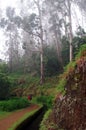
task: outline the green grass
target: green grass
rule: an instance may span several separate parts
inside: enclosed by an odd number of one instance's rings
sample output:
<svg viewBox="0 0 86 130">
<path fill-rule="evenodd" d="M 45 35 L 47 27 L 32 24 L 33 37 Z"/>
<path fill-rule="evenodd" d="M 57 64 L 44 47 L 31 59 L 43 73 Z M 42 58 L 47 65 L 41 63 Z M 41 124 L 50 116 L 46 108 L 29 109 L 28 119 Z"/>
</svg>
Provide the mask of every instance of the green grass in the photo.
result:
<svg viewBox="0 0 86 130">
<path fill-rule="evenodd" d="M 66 84 L 66 79 L 64 78 L 60 80 L 57 86 L 57 92 L 62 93 L 64 96 L 65 92 L 64 88 Z"/>
<path fill-rule="evenodd" d="M 74 68 L 76 66 L 76 62 L 74 61 L 70 62 L 65 68 L 64 66 L 64 72 L 70 71 L 69 70 L 70 68 Z"/>
<path fill-rule="evenodd" d="M 10 112 L 0 111 L 0 119 L 2 119 L 6 117 L 12 113 L 13 112 Z"/>
<path fill-rule="evenodd" d="M 48 120 L 50 113 L 51 115 L 52 110 L 50 108 L 44 115 L 43 119 L 40 125 L 40 129 L 38 130 L 48 130 L 48 125 L 49 125 L 51 124 L 47 124 L 47 118 Z M 47 125 L 47 126 L 46 127 L 46 125 Z"/>
<path fill-rule="evenodd" d="M 77 54 L 75 59 L 76 59 L 80 58 L 83 54 L 84 50 L 86 52 L 86 44 L 84 45 L 82 45 L 79 50 L 79 53 Z M 85 53 L 85 54 L 86 54 L 86 53 Z"/>
<path fill-rule="evenodd" d="M 29 117 L 30 117 L 36 113 L 42 106 L 40 106 L 39 109 L 35 110 L 31 110 L 33 111 L 27 113 L 18 121 L 13 124 L 8 130 L 15 130 L 17 127 L 18 126 L 25 120 Z"/>
</svg>

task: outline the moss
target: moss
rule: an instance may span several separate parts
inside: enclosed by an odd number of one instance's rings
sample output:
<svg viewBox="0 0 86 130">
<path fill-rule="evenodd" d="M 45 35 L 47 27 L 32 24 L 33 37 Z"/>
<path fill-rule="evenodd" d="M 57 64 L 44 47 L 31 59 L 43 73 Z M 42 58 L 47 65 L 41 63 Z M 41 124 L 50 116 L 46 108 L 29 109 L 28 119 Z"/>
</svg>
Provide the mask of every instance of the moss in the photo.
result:
<svg viewBox="0 0 86 130">
<path fill-rule="evenodd" d="M 48 127 L 50 126 L 47 126 L 51 124 L 47 124 L 47 120 L 52 111 L 50 108 L 45 114 L 42 121 L 40 125 L 40 129 L 38 130 L 48 130 Z"/>
<path fill-rule="evenodd" d="M 64 88 L 66 84 L 66 79 L 64 78 L 60 80 L 58 85 L 57 86 L 57 91 L 64 94 L 65 93 L 65 89 Z"/>
<path fill-rule="evenodd" d="M 77 66 L 77 61 L 73 61 L 71 62 L 64 68 L 64 72 L 60 79 L 58 84 L 57 87 L 57 91 L 62 93 L 65 94 L 65 89 L 64 88 L 67 82 L 67 79 L 66 79 L 69 75 L 73 75 L 73 73 L 75 70 L 76 64 Z M 80 48 L 79 52 L 76 57 L 75 60 L 78 59 L 80 59 L 80 57 L 84 56 L 85 58 L 86 54 L 86 45 L 84 45 Z M 77 85 L 72 87 L 74 88 L 72 89 L 76 89 Z"/>
<path fill-rule="evenodd" d="M 79 52 L 76 56 L 75 60 L 76 60 L 81 57 L 84 56 L 86 56 L 86 43 L 84 46 L 83 44 L 79 50 Z"/>
</svg>

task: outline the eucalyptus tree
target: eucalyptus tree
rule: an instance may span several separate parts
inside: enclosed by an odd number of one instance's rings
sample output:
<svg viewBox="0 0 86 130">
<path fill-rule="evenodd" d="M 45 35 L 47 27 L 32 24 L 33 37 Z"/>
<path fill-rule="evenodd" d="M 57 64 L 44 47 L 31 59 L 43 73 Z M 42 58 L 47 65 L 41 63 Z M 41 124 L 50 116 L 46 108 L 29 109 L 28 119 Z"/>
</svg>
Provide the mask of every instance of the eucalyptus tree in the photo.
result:
<svg viewBox="0 0 86 130">
<path fill-rule="evenodd" d="M 43 47 L 43 32 L 42 19 L 42 6 L 41 8 L 42 5 L 41 0 L 36 0 L 38 1 L 34 0 L 37 6 L 39 18 L 39 25 L 40 29 L 39 27 L 40 31 L 40 42 L 41 46 L 40 51 L 40 56 L 41 68 L 40 66 L 41 70 L 41 76 L 40 83 L 43 84 L 44 80 L 44 63 L 43 59 L 44 61 L 43 54 L 44 56 L 43 52 L 44 54 Z"/>
<path fill-rule="evenodd" d="M 84 18 L 86 14 L 86 10 L 85 3 L 86 5 L 86 0 L 66 0 L 67 12 L 68 12 L 69 26 L 69 34 L 70 48 L 70 61 L 72 61 L 73 57 L 73 51 L 74 53 L 73 48 L 73 43 L 74 45 L 73 40 L 73 33 L 72 29 L 73 31 L 72 23 L 72 19 L 73 15 L 72 17 L 73 8 L 75 10 L 72 6 L 75 5 L 76 6 L 76 10 L 77 9 L 76 3 L 79 7 L 78 15 L 79 14 L 81 10 L 81 18 L 77 20 L 83 21 L 81 20 L 83 16 L 83 12 L 84 14 Z M 82 37 L 85 33 L 83 29 L 82 30 L 83 26 L 82 24 L 82 29 L 80 25 L 78 25 L 79 33 L 83 34 L 82 35 Z M 77 18 L 77 13 L 76 16 Z M 75 42 L 75 44 L 76 44 L 76 43 Z"/>
<path fill-rule="evenodd" d="M 43 54 L 44 56 L 43 52 L 44 54 L 43 50 L 44 46 L 43 48 L 44 44 L 44 34 L 43 23 L 42 18 L 43 20 L 42 7 L 43 1 L 39 0 L 35 0 L 31 1 L 26 1 L 28 6 L 28 2 L 30 5 L 32 1 L 33 5 L 33 7 L 31 8 L 35 8 L 35 12 L 34 13 L 33 9 L 31 15 L 30 13 L 28 17 L 26 16 L 24 17 L 23 22 L 23 29 L 28 33 L 31 38 L 32 36 L 32 39 L 34 39 L 35 48 L 33 49 L 28 50 L 31 51 L 29 50 L 33 51 L 41 53 L 40 54 L 40 71 L 41 75 L 40 82 L 42 85 L 44 81 L 44 58 Z"/>
<path fill-rule="evenodd" d="M 70 61 L 72 61 L 73 57 L 73 47 L 72 42 L 73 38 L 72 25 L 72 21 L 71 14 L 72 16 L 71 7 L 71 0 L 67 0 L 67 9 L 69 21 L 69 35 L 70 49 Z"/>
<path fill-rule="evenodd" d="M 22 48 L 24 49 L 23 60 L 24 58 L 24 73 L 30 72 L 31 73 L 32 69 L 31 71 L 32 63 L 33 65 L 34 61 L 32 61 L 32 55 L 37 51 L 34 43 L 34 40 L 27 32 L 23 31 L 23 38 L 22 42 L 23 42 Z M 34 70 L 33 69 L 33 71 L 34 71 Z"/>
<path fill-rule="evenodd" d="M 51 29 L 54 33 L 55 40 L 57 45 L 58 58 L 59 58 L 60 63 L 62 62 L 61 49 L 61 39 L 64 34 L 69 38 L 70 44 L 70 51 L 69 49 L 70 53 L 69 52 L 70 56 L 70 61 L 71 61 L 73 57 L 72 48 L 72 38 L 73 40 L 72 26 L 71 11 L 71 0 L 48 0 L 50 1 L 46 0 L 45 0 L 46 4 L 48 7 L 50 14 L 50 19 Z"/>
<path fill-rule="evenodd" d="M 80 24 L 78 25 L 83 27 L 81 28 L 86 28 L 85 24 L 86 22 L 86 0 L 73 0 L 74 4 L 79 7 L 79 11 L 81 15 L 81 18 L 80 16 L 79 21 L 81 21 L 81 26 Z M 82 31 L 82 33 L 83 33 L 83 32 Z"/>
<path fill-rule="evenodd" d="M 85 14 L 86 12 L 86 0 L 73 0 L 73 2 L 77 3 L 80 8 L 80 9 L 84 11 Z"/>
<path fill-rule="evenodd" d="M 19 20 L 18 19 L 15 14 L 15 10 L 13 8 L 9 7 L 6 9 L 6 16 L 1 19 L 0 25 L 3 29 L 4 27 L 4 30 L 6 38 L 6 45 L 8 48 L 7 53 L 9 64 L 10 73 L 11 72 L 17 68 L 19 63 L 19 38 L 20 40 L 19 34 L 18 25 L 17 27 L 18 21 L 15 20 Z"/>
<path fill-rule="evenodd" d="M 49 0 L 45 0 L 45 3 L 47 7 L 49 14 L 49 21 L 50 29 L 49 29 L 52 34 L 52 36 L 54 39 L 56 46 L 57 50 L 57 54 L 59 62 L 60 62 L 61 66 L 63 66 L 62 59 L 61 50 L 62 52 L 61 48 L 62 50 L 61 45 L 61 40 L 63 33 L 62 35 L 63 30 L 62 29 L 64 20 L 63 19 L 63 12 L 62 8 L 64 4 L 63 5 L 63 1 L 58 1 L 54 0 L 53 2 L 53 0 L 47 1 Z"/>
</svg>

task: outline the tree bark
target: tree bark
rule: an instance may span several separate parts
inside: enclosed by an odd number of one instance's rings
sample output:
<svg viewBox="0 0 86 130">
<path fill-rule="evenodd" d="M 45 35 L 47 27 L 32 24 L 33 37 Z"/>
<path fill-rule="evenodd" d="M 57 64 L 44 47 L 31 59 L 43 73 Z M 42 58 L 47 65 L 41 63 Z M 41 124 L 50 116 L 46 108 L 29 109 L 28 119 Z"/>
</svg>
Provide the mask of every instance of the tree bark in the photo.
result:
<svg viewBox="0 0 86 130">
<path fill-rule="evenodd" d="M 59 61 L 61 65 L 61 69 L 63 70 L 63 62 L 61 52 L 61 46 L 60 35 L 59 37 L 56 31 L 55 32 L 55 36 L 56 42 L 56 46 L 58 58 L 58 62 Z"/>
<path fill-rule="evenodd" d="M 43 34 L 42 21 L 42 16 L 40 7 L 39 2 L 39 0 L 38 1 L 37 3 L 39 15 L 40 29 L 40 34 L 41 46 L 40 59 L 40 63 L 41 61 L 40 65 L 41 63 L 40 67 L 41 75 L 40 82 L 41 86 L 44 82 L 44 60 L 43 62 L 44 57 L 43 54 L 44 56 L 43 51 Z"/>
<path fill-rule="evenodd" d="M 40 84 L 42 85 L 44 82 L 44 69 L 43 56 L 43 50 L 40 55 L 41 65 L 41 69 L 40 67 L 41 71 L 40 69 L 41 73 Z"/>
<path fill-rule="evenodd" d="M 73 57 L 73 48 L 72 44 L 73 36 L 72 29 L 72 25 L 71 12 L 71 5 L 70 0 L 66 0 L 68 1 L 68 10 L 69 16 L 68 14 L 69 18 L 69 24 L 70 22 L 69 27 L 69 29 L 70 33 L 69 31 L 70 44 L 70 63 L 72 61 Z"/>
</svg>

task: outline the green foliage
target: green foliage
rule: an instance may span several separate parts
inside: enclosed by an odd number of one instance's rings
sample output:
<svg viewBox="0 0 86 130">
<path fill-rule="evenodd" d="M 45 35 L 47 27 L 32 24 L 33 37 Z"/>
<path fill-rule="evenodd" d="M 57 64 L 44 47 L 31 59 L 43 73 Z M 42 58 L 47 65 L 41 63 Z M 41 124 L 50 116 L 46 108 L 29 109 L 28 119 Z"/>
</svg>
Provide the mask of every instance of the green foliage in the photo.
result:
<svg viewBox="0 0 86 130">
<path fill-rule="evenodd" d="M 39 70 L 40 66 L 40 54 L 38 53 L 39 54 L 34 53 L 34 55 L 33 53 L 30 61 L 29 69 L 30 71 L 28 72 L 32 73 L 35 72 L 36 74 L 34 75 L 39 76 L 40 74 L 40 68 Z"/>
<path fill-rule="evenodd" d="M 44 57 L 45 71 L 45 75 L 48 76 L 53 76 L 59 74 L 61 70 L 61 66 L 59 62 L 58 63 L 57 52 L 55 48 L 56 47 L 51 47 L 53 46 L 49 47 L 45 47 L 44 50 Z"/>
<path fill-rule="evenodd" d="M 50 114 L 52 111 L 50 108 L 44 115 L 43 119 L 40 125 L 40 130 L 48 130 L 47 126 L 46 125 L 47 119 L 48 119 Z M 48 125 L 49 125 L 49 124 L 48 123 Z"/>
<path fill-rule="evenodd" d="M 8 71 L 8 65 L 6 63 L 2 62 L 1 64 L 0 62 L 0 73 L 7 73 Z"/>
<path fill-rule="evenodd" d="M 64 96 L 65 92 L 65 87 L 67 80 L 66 81 L 66 76 L 70 74 L 68 73 L 71 73 L 74 69 L 76 65 L 76 62 L 74 61 L 70 62 L 64 69 L 64 73 L 62 74 L 60 80 L 59 78 L 59 82 L 57 86 L 57 91 L 63 94 Z"/>
<path fill-rule="evenodd" d="M 73 61 L 71 62 L 67 65 L 64 67 L 64 71 L 67 72 L 71 69 L 69 68 L 74 68 L 76 64 L 76 63 L 77 62 Z"/>
<path fill-rule="evenodd" d="M 86 34 L 85 30 L 80 26 L 77 28 L 77 30 L 76 34 L 81 37 L 82 36 Z"/>
<path fill-rule="evenodd" d="M 25 87 L 26 87 L 30 85 L 30 86 L 34 84 L 38 84 L 39 80 L 40 80 L 39 77 L 35 77 L 30 75 L 31 74 L 23 74 L 15 73 L 11 73 L 11 75 L 10 73 L 8 77 L 10 81 L 13 85 L 13 87 L 17 86 L 15 87 L 22 87 L 20 86 Z M 17 82 L 21 82 L 19 81 L 23 80 L 24 81 L 24 85 L 23 83 L 22 85 Z"/>
<path fill-rule="evenodd" d="M 40 96 L 36 98 L 36 102 L 42 104 L 47 108 L 52 108 L 53 103 L 52 105 L 53 101 L 53 97 L 51 96 Z"/>
<path fill-rule="evenodd" d="M 74 59 L 77 53 L 78 54 L 79 51 L 82 46 L 86 44 L 86 36 L 82 37 L 74 37 L 73 40 L 73 44 L 72 42 L 73 46 L 73 49 Z"/>
<path fill-rule="evenodd" d="M 30 105 L 29 101 L 25 98 L 20 98 L 18 99 L 17 97 L 16 99 L 12 99 L 5 101 L 0 101 L 0 111 L 12 111 L 18 109 L 20 109 L 26 107 Z"/>
<path fill-rule="evenodd" d="M 19 93 L 15 93 L 19 91 L 16 90 L 20 90 L 18 89 L 22 90 L 22 94 L 23 96 L 27 96 L 29 94 L 34 94 L 32 95 L 37 96 L 41 94 L 42 93 L 44 95 L 52 95 L 52 96 L 54 95 L 56 86 L 58 82 L 58 76 L 48 77 L 46 78 L 44 84 L 42 85 L 40 85 L 40 78 L 36 76 L 31 76 L 28 74 L 23 74 L 23 75 L 15 73 L 12 73 L 8 75 L 8 77 L 12 85 L 11 85 L 12 87 L 10 89 L 11 95 L 14 96 Z M 24 84 L 18 84 L 19 80 L 20 81 L 23 80 L 25 81 Z"/>
<path fill-rule="evenodd" d="M 65 94 L 65 89 L 64 88 L 66 84 L 66 80 L 67 79 L 64 78 L 60 79 L 60 80 L 57 86 L 57 91 L 61 93 Z"/>
<path fill-rule="evenodd" d="M 68 37 L 63 36 L 62 41 L 62 54 L 63 64 L 64 66 L 68 64 L 69 62 L 69 42 L 67 38 Z"/>
<path fill-rule="evenodd" d="M 73 48 L 73 57 L 75 58 L 77 54 L 78 53 L 81 46 L 86 44 L 86 36 L 84 35 L 85 36 L 81 36 L 83 35 L 79 36 L 79 35 L 74 37 L 72 42 Z M 69 43 L 68 39 L 64 36 L 63 35 L 62 42 L 62 52 L 63 64 L 64 66 L 68 64 L 69 62 L 69 52 L 70 48 L 69 50 L 70 46 L 69 48 Z M 82 33 L 82 32 L 81 31 L 81 33 Z"/>
<path fill-rule="evenodd" d="M 81 46 L 79 50 L 79 52 L 76 56 L 76 59 L 81 57 L 81 55 L 82 57 L 85 50 L 86 52 L 86 44 L 85 44 Z"/>
<path fill-rule="evenodd" d="M 9 91 L 10 83 L 8 77 L 4 74 L 0 73 L 0 99 L 5 99 L 9 97 Z"/>
<path fill-rule="evenodd" d="M 73 61 L 71 62 L 64 68 L 64 72 L 61 79 L 60 79 L 58 84 L 57 87 L 58 92 L 62 92 L 64 95 L 65 91 L 64 88 L 66 84 L 67 80 L 66 82 L 66 76 L 67 76 L 71 73 L 72 73 L 75 68 L 76 64 L 76 63 L 77 62 Z M 80 58 L 81 56 L 86 55 L 86 53 L 84 53 L 84 50 L 86 52 L 86 44 L 85 44 L 81 46 L 79 50 L 79 52 L 76 56 L 76 59 Z"/>
<path fill-rule="evenodd" d="M 84 50 L 86 52 L 86 44 L 82 45 L 79 49 L 78 54 L 76 56 L 74 61 L 70 62 L 67 66 L 66 64 L 66 67 L 64 67 L 65 72 L 68 72 L 70 69 L 74 69 L 76 65 L 76 64 L 75 60 L 77 59 L 86 54 L 86 53 L 84 55 Z"/>
<path fill-rule="evenodd" d="M 59 74 L 61 70 L 60 63 L 58 61 L 57 55 L 57 51 L 56 51 L 55 47 L 49 46 L 45 46 L 44 49 L 44 70 L 45 76 L 53 76 L 58 74 L 58 72 Z M 29 73 L 33 74 L 31 73 L 36 72 L 36 75 L 40 75 L 40 68 L 39 70 L 40 66 L 40 54 L 39 53 L 37 54 L 33 54 L 29 63 L 31 64 L 28 66 L 29 71 L 30 69 Z"/>
</svg>

